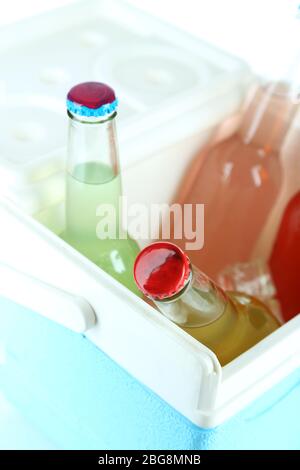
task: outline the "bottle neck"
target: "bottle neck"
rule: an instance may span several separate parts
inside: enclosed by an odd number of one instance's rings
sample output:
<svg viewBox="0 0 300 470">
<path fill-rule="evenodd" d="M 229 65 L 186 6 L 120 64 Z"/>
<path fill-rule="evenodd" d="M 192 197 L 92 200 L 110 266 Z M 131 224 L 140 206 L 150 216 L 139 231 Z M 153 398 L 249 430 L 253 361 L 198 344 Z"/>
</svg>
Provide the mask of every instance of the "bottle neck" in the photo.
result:
<svg viewBox="0 0 300 470">
<path fill-rule="evenodd" d="M 171 320 L 181 326 L 186 327 L 201 327 L 213 322 L 222 316 L 226 309 L 228 303 L 228 299 L 225 293 L 211 280 L 197 268 L 193 266 L 190 277 L 182 290 L 170 298 L 162 300 L 158 300 L 154 301 L 161 312 Z"/>
<path fill-rule="evenodd" d="M 294 84 L 286 82 L 276 82 L 258 88 L 246 112 L 239 132 L 241 137 L 245 144 L 258 147 L 266 153 L 277 153 L 280 151 L 289 128 L 297 110 L 297 102 Z"/>
<path fill-rule="evenodd" d="M 68 145 L 67 170 L 70 175 L 85 183 L 92 184 L 103 184 L 110 181 L 119 174 L 119 163 L 115 121 L 116 113 L 104 120 L 99 121 L 81 121 L 69 113 L 69 132 Z"/>
</svg>

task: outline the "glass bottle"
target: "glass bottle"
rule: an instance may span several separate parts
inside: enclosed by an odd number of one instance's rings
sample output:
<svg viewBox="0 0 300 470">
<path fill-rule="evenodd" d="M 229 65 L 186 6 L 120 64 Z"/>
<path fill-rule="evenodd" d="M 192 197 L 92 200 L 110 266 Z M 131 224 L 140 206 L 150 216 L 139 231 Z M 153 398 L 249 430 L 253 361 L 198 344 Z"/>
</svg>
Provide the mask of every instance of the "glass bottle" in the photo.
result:
<svg viewBox="0 0 300 470">
<path fill-rule="evenodd" d="M 172 243 L 164 242 L 158 242 L 150 245 L 140 252 L 135 262 L 134 271 L 135 280 L 141 292 L 153 301 L 161 312 L 167 317 L 196 339 L 211 349 L 217 356 L 221 365 L 225 365 L 257 343 L 280 326 L 279 322 L 262 302 L 246 294 L 235 292 L 225 292 L 196 267 L 191 265 L 189 259 L 181 249 Z"/>
<path fill-rule="evenodd" d="M 224 269 L 218 276 L 217 282 L 220 287 L 226 291 L 234 291 L 243 292 L 260 300 L 271 310 L 274 315 L 281 323 L 283 320 L 280 304 L 276 298 L 277 293 L 273 278 L 267 262 L 260 258 L 256 258 L 248 262 L 235 264 Z"/>
<path fill-rule="evenodd" d="M 300 313 L 300 192 L 298 192 L 290 201 L 285 209 L 272 251 L 269 261 L 270 267 L 277 291 L 277 297 L 281 305 L 282 313 L 285 320 L 289 320 L 296 315 Z"/>
<path fill-rule="evenodd" d="M 282 180 L 282 173 L 280 161 L 280 152 L 286 135 L 297 108 L 295 84 L 288 77 L 278 82 L 259 87 L 246 111 L 240 128 L 233 136 L 214 146 L 207 149 L 197 156 L 184 179 L 176 201 L 182 204 L 191 204 L 200 203 L 204 204 L 204 245 L 202 249 L 188 251 L 191 261 L 205 270 L 210 277 L 216 280 L 218 275 L 226 266 L 248 261 L 252 253 L 255 244 L 280 191 Z M 175 240 L 184 250 L 187 239 Z"/>
<path fill-rule="evenodd" d="M 94 82 L 87 82 L 74 86 L 69 92 L 67 98 L 67 106 L 69 121 L 69 131 L 66 182 L 66 228 L 62 238 L 109 274 L 134 292 L 140 295 L 134 282 L 132 271 L 135 258 L 139 250 L 138 245 L 122 229 L 120 218 L 119 204 L 121 193 L 121 182 L 115 124 L 117 101 L 114 91 L 108 86 L 102 83 Z"/>
</svg>

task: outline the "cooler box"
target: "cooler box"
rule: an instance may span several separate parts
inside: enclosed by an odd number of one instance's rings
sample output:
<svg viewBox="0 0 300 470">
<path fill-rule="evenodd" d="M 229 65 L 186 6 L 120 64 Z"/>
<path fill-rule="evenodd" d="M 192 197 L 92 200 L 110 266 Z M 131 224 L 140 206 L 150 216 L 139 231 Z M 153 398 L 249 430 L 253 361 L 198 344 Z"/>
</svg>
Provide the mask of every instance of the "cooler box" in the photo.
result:
<svg viewBox="0 0 300 470">
<path fill-rule="evenodd" d="M 252 78 L 245 64 L 214 48 L 150 17 L 123 2 L 102 0 L 79 3 L 1 30 L 0 60 L 3 65 L 4 90 L 1 116 L 0 155 L 1 198 L 0 207 L 0 384 L 6 397 L 43 430 L 61 449 L 300 449 L 300 420 L 297 412 L 300 402 L 300 315 L 223 368 L 213 353 L 101 270 L 58 237 L 64 226 L 64 161 L 66 136 L 64 102 L 66 91 L 75 83 L 86 80 L 101 80 L 115 87 L 120 97 L 119 129 L 124 188 L 129 202 L 148 203 L 170 202 L 182 175 L 196 152 L 207 140 L 216 126 L 227 118 L 219 137 L 223 138 L 233 132 L 238 122 L 245 93 Z"/>
</svg>

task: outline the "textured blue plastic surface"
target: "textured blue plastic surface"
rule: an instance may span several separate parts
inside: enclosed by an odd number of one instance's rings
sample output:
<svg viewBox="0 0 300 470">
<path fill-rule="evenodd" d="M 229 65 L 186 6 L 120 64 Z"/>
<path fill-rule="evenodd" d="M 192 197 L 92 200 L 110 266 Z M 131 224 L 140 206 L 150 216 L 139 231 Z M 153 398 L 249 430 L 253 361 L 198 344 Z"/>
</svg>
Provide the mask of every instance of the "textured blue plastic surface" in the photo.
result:
<svg viewBox="0 0 300 470">
<path fill-rule="evenodd" d="M 260 449 L 300 449 L 300 370 L 296 371 L 250 406 L 223 425 L 213 430 L 204 430 L 191 423 L 153 393 L 133 378 L 85 338 L 45 319 L 5 299 L 0 299 L 0 342 L 5 344 L 7 355 L 6 360 L 0 367 L 0 384 L 5 394 L 30 420 L 36 424 L 60 447 L 70 449 Z"/>
</svg>

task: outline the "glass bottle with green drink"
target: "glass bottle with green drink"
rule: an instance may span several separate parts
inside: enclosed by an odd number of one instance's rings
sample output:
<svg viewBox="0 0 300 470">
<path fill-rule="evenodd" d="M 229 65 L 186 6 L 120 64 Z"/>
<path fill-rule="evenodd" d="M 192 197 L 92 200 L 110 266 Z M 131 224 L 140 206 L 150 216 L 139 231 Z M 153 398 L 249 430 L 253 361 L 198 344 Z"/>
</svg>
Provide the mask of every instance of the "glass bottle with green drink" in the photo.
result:
<svg viewBox="0 0 300 470">
<path fill-rule="evenodd" d="M 135 258 L 139 250 L 137 243 L 128 236 L 122 229 L 120 209 L 121 183 L 115 122 L 117 114 L 117 101 L 114 91 L 108 85 L 97 82 L 86 82 L 74 86 L 67 95 L 67 109 L 69 120 L 69 131 L 66 179 L 66 229 L 63 235 L 64 240 L 132 291 L 138 294 L 138 290 L 134 282 L 132 271 Z"/>
</svg>

